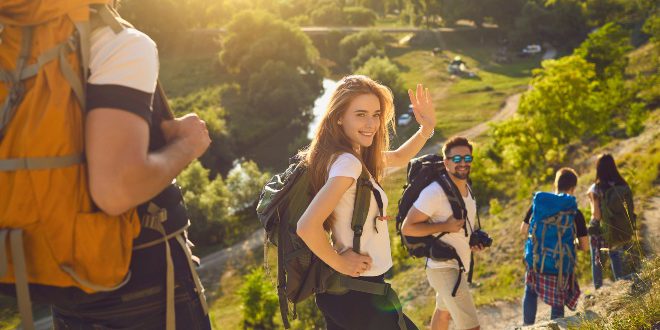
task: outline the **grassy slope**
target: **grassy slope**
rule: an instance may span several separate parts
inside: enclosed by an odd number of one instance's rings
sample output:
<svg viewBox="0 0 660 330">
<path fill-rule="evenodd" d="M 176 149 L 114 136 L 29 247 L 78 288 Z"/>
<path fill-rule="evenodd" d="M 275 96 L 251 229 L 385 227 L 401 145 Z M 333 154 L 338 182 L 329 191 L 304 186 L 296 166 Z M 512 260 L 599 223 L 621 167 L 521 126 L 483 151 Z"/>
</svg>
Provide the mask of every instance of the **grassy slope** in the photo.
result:
<svg viewBox="0 0 660 330">
<path fill-rule="evenodd" d="M 436 56 L 430 51 L 439 44 L 429 43 L 414 48 L 395 45 L 388 49 L 388 54 L 402 71 L 401 77 L 406 87 L 414 87 L 419 81 L 429 87 L 436 107 L 437 120 L 435 140 L 441 140 L 455 133 L 474 126 L 491 118 L 500 108 L 508 96 L 525 90 L 533 68 L 539 65 L 539 57 L 515 61 L 511 64 L 503 65 L 493 62 L 490 57 L 498 45 L 491 43 L 480 44 L 471 33 L 441 33 L 442 38 L 446 50 Z M 478 78 L 462 78 L 450 76 L 447 71 L 449 60 L 459 54 L 467 64 L 470 70 L 476 71 Z M 400 130 L 399 135 L 394 144 L 401 143 L 417 129 L 414 123 Z"/>
<path fill-rule="evenodd" d="M 475 280 L 479 283 L 473 294 L 477 305 L 487 304 L 497 300 L 516 300 L 522 298 L 524 267 L 522 263 L 523 237 L 517 231 L 529 201 L 514 201 L 502 202 L 504 211 L 496 215 L 483 215 L 482 220 L 484 227 L 495 240 L 496 247 L 476 260 Z M 580 207 L 587 218 L 590 214 L 585 196 L 587 188 L 596 176 L 593 167 L 595 155 L 604 152 L 614 153 L 621 170 L 628 179 L 636 194 L 636 205 L 643 207 L 643 202 L 647 197 L 658 193 L 660 154 L 660 140 L 657 132 L 660 125 L 660 111 L 656 110 L 649 115 L 646 128 L 655 132 L 644 140 L 638 141 L 631 140 L 627 143 L 616 140 L 595 149 L 585 146 L 576 146 L 574 154 L 571 158 L 574 166 L 580 175 L 577 193 Z M 406 311 L 418 324 L 428 324 L 433 310 L 433 292 L 426 282 L 421 261 L 407 262 L 393 278 L 393 286 L 398 289 L 402 299 L 407 302 Z M 583 287 L 591 283 L 591 278 L 588 252 L 579 251 L 577 272 L 580 282 Z M 651 49 L 646 47 L 631 53 L 632 72 L 647 71 L 644 66 L 646 62 L 639 60 L 647 57 Z M 400 172 L 391 177 L 385 188 L 390 194 L 401 190 L 404 180 Z M 634 307 L 627 307 L 626 313 L 634 312 Z M 547 190 L 551 188 L 549 184 L 538 189 Z M 625 150 L 621 155 L 616 151 Z M 398 245 L 398 238 L 393 239 Z M 391 207 L 390 212 L 396 210 Z"/>
</svg>

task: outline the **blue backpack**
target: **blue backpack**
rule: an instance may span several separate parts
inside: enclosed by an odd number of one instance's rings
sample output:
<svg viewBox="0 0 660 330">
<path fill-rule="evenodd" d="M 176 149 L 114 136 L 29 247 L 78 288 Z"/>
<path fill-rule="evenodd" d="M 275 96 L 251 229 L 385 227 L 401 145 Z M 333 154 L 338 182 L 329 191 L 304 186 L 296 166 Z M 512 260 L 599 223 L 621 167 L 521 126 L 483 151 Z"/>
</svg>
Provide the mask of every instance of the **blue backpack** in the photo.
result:
<svg viewBox="0 0 660 330">
<path fill-rule="evenodd" d="M 538 192 L 534 195 L 532 207 L 532 215 L 529 228 L 529 233 L 525 248 L 525 260 L 529 269 L 541 274 L 559 275 L 560 279 L 564 275 L 573 273 L 576 257 L 576 252 L 574 242 L 576 235 L 574 221 L 577 210 L 577 203 L 575 197 L 564 193 L 558 194 L 543 192 Z"/>
</svg>

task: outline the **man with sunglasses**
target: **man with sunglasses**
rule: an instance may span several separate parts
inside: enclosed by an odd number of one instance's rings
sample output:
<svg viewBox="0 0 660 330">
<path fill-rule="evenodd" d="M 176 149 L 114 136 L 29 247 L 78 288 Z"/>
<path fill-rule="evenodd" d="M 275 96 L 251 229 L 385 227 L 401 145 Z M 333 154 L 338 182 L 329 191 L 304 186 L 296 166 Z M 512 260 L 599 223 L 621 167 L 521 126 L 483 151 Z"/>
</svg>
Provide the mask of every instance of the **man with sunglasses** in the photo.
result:
<svg viewBox="0 0 660 330">
<path fill-rule="evenodd" d="M 404 235 L 419 237 L 444 233 L 439 239 L 454 247 L 464 267 L 460 266 L 457 260 L 442 261 L 427 259 L 426 266 L 427 279 L 436 292 L 436 309 L 431 321 L 431 330 L 448 329 L 449 321 L 453 319 L 457 329 L 480 329 L 476 309 L 467 282 L 466 273 L 460 270 L 468 271 L 471 266 L 471 252 L 484 249 L 481 245 L 470 247 L 470 237 L 473 231 L 477 230 L 476 225 L 477 214 L 476 203 L 469 186 L 468 181 L 473 159 L 472 153 L 473 148 L 470 142 L 464 137 L 454 137 L 446 141 L 442 149 L 445 165 L 448 175 L 454 186 L 463 199 L 465 217 L 461 219 L 455 218 L 447 195 L 438 182 L 433 182 L 421 191 L 419 196 L 411 208 L 405 220 L 401 229 Z M 459 284 L 458 289 L 454 291 L 455 282 Z M 458 283 L 458 277 L 462 277 Z"/>
</svg>

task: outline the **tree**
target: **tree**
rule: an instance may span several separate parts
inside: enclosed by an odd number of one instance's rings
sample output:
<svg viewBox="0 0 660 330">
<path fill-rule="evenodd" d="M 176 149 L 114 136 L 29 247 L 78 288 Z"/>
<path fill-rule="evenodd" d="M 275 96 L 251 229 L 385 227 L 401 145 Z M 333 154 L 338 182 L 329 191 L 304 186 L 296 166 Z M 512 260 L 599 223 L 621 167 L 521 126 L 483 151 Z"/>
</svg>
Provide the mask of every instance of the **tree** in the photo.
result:
<svg viewBox="0 0 660 330">
<path fill-rule="evenodd" d="M 119 10 L 123 18 L 135 25 L 136 28 L 148 35 L 155 40 L 161 50 L 165 49 L 168 50 L 172 48 L 177 44 L 182 42 L 183 36 L 187 29 L 186 18 L 180 13 L 185 12 L 183 3 L 175 0 L 126 0 L 121 2 Z"/>
<path fill-rule="evenodd" d="M 555 168 L 563 163 L 565 155 L 565 145 L 576 140 L 592 136 L 599 137 L 609 130 L 611 113 L 606 109 L 593 106 L 594 93 L 599 87 L 593 64 L 574 54 L 557 60 L 547 60 L 542 63 L 542 69 L 535 69 L 532 84 L 532 89 L 524 94 L 521 100 L 517 116 L 500 124 L 495 125 L 493 137 L 504 166 L 513 169 L 523 176 L 543 180 L 554 173 Z"/>
<path fill-rule="evenodd" d="M 632 49 L 628 32 L 624 30 L 618 25 L 614 23 L 607 23 L 596 31 L 591 33 L 588 37 L 574 52 L 588 61 L 595 64 L 597 76 L 601 79 L 605 79 L 617 75 L 623 74 L 628 62 L 626 55 L 627 52 Z"/>
<path fill-rule="evenodd" d="M 578 45 L 586 36 L 588 31 L 586 18 L 583 13 L 580 0 L 553 0 L 551 1 L 529 1 L 524 5 L 520 15 L 515 21 L 515 28 L 509 32 L 509 36 L 516 44 L 520 45 L 530 43 L 547 42 L 559 48 L 566 49 L 571 49 Z"/>
<path fill-rule="evenodd" d="M 359 49 L 371 43 L 376 47 L 383 50 L 385 46 L 385 37 L 377 30 L 370 29 L 364 31 L 346 36 L 340 41 L 339 46 L 342 62 L 346 64 L 357 55 Z"/>
<path fill-rule="evenodd" d="M 216 244 L 222 241 L 224 237 L 224 231 L 222 222 L 228 219 L 230 215 L 228 211 L 230 202 L 230 195 L 221 176 L 217 176 L 213 181 L 209 180 L 209 170 L 204 168 L 199 161 L 194 161 L 185 170 L 181 172 L 177 178 L 177 182 L 182 188 L 184 201 L 186 204 L 188 215 L 192 224 L 189 230 L 190 239 L 197 244 L 206 245 Z"/>
<path fill-rule="evenodd" d="M 377 58 L 382 58 L 386 57 L 384 49 L 377 46 L 373 43 L 369 43 L 369 44 L 362 47 L 358 50 L 357 54 L 351 61 L 351 67 L 352 71 L 356 71 L 366 63 L 369 59 L 379 57 Z"/>
<path fill-rule="evenodd" d="M 310 15 L 313 24 L 320 26 L 340 26 L 346 23 L 344 17 L 341 7 L 337 3 L 333 2 L 329 2 L 322 5 L 312 11 Z"/>
<path fill-rule="evenodd" d="M 516 18 L 520 16 L 522 9 L 526 2 L 526 0 L 485 0 L 480 4 L 486 16 L 491 17 L 500 28 L 508 31 L 514 28 Z"/>
<path fill-rule="evenodd" d="M 268 13 L 260 11 L 244 11 L 235 15 L 231 22 L 226 27 L 227 32 L 222 44 L 223 48 L 220 54 L 220 61 L 232 72 L 237 74 L 241 85 L 245 86 L 252 73 L 259 71 L 264 64 L 270 60 L 283 62 L 288 66 L 298 69 L 304 74 L 313 74 L 319 70 L 318 61 L 319 55 L 308 37 L 297 27 L 275 17 Z"/>
<path fill-rule="evenodd" d="M 643 27 L 643 32 L 651 36 L 650 37 L 651 42 L 659 42 L 660 40 L 660 15 L 656 14 L 654 14 L 648 18 Z"/>
<path fill-rule="evenodd" d="M 367 61 L 361 68 L 357 70 L 357 74 L 362 74 L 368 76 L 374 80 L 390 88 L 393 92 L 395 108 L 399 114 L 407 108 L 407 92 L 403 85 L 400 76 L 400 69 L 386 57 L 384 58 L 373 58 Z"/>
<path fill-rule="evenodd" d="M 260 171 L 256 163 L 252 161 L 243 161 L 238 163 L 228 174 L 226 178 L 226 185 L 228 190 L 232 192 L 232 198 L 230 204 L 231 210 L 241 210 L 254 207 L 262 189 L 270 177 L 269 173 Z"/>
<path fill-rule="evenodd" d="M 200 245 L 208 245 L 219 244 L 227 246 L 243 238 L 245 234 L 254 231 L 257 224 L 255 211 L 253 207 L 263 186 L 269 177 L 268 173 L 262 173 L 254 162 L 250 161 L 238 162 L 234 168 L 228 174 L 226 180 L 220 175 L 215 176 L 211 181 L 209 177 L 209 170 L 203 167 L 199 161 L 194 161 L 177 176 L 177 183 L 181 186 L 189 217 L 192 224 L 189 230 L 191 240 Z"/>
<path fill-rule="evenodd" d="M 409 2 L 407 10 L 407 14 L 411 19 L 410 23 L 414 24 L 416 26 L 423 25 L 428 28 L 432 27 L 436 23 L 437 19 L 442 13 L 441 7 L 440 0 L 417 0 Z"/>
<path fill-rule="evenodd" d="M 619 0 L 586 0 L 584 6 L 584 10 L 591 26 L 599 27 L 609 22 L 613 22 L 621 18 L 621 17 L 625 11 L 625 7 L 623 1 Z"/>
<path fill-rule="evenodd" d="M 347 24 L 351 26 L 372 26 L 376 23 L 377 16 L 376 12 L 367 8 L 361 7 L 345 7 L 343 10 L 343 15 Z"/>
<path fill-rule="evenodd" d="M 274 163 L 259 163 L 272 166 L 278 165 L 288 158 L 287 150 L 290 143 L 302 132 L 306 130 L 311 118 L 311 111 L 314 101 L 322 91 L 323 68 L 318 64 L 319 56 L 308 37 L 297 27 L 278 19 L 267 13 L 255 11 L 246 11 L 236 15 L 227 27 L 227 36 L 223 42 L 223 50 L 220 54 L 220 58 L 230 71 L 236 74 L 238 85 L 223 98 L 232 104 L 224 106 L 227 110 L 231 134 L 241 155 L 246 155 L 254 146 L 260 146 L 277 157 L 273 158 Z M 272 135 L 283 130 L 294 132 L 276 144 L 264 146 L 271 140 Z"/>
</svg>

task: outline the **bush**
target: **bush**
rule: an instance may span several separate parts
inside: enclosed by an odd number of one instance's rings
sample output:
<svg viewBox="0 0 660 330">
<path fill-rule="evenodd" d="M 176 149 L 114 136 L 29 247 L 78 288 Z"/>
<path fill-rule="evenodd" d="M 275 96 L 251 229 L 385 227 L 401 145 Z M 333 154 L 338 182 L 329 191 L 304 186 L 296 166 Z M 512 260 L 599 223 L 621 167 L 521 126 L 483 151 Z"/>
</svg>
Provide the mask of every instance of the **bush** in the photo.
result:
<svg viewBox="0 0 660 330">
<path fill-rule="evenodd" d="M 237 163 L 224 180 L 221 175 L 217 175 L 213 180 L 209 180 L 209 170 L 203 167 L 199 161 L 193 161 L 177 178 L 177 182 L 182 188 L 184 200 L 191 223 L 189 231 L 191 240 L 200 245 L 205 246 L 219 244 L 223 246 L 228 246 L 240 240 L 255 229 L 258 223 L 253 207 L 261 189 L 270 175 L 260 172 L 256 164 L 250 161 Z"/>
<path fill-rule="evenodd" d="M 273 319 L 278 309 L 278 298 L 274 288 L 265 276 L 263 269 L 260 267 L 255 269 L 250 273 L 243 277 L 243 284 L 239 290 L 239 295 L 241 299 L 242 319 L 241 323 L 244 329 L 272 329 L 276 327 Z"/>
</svg>

